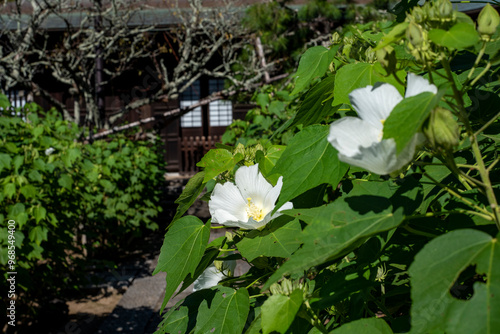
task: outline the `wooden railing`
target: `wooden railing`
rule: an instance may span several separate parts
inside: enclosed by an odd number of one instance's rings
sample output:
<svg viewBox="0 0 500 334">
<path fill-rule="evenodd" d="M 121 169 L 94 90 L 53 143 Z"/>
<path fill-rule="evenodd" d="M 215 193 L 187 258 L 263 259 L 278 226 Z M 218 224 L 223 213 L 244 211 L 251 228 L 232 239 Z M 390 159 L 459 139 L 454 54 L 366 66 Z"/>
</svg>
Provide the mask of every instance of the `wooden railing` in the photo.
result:
<svg viewBox="0 0 500 334">
<path fill-rule="evenodd" d="M 191 136 L 179 138 L 181 151 L 181 172 L 191 174 L 196 172 L 200 169 L 196 165 L 201 159 L 210 149 L 215 148 L 215 144 L 219 141 L 219 136 Z"/>
</svg>

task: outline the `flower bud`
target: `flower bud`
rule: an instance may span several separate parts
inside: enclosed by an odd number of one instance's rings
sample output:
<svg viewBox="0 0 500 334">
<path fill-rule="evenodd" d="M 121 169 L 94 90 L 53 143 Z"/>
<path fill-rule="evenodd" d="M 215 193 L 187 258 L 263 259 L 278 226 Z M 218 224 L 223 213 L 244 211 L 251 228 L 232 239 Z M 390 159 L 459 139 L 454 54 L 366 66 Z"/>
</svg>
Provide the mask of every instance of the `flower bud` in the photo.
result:
<svg viewBox="0 0 500 334">
<path fill-rule="evenodd" d="M 423 22 L 426 18 L 426 15 L 422 8 L 417 6 L 413 8 L 411 15 L 414 18 L 415 22 L 419 23 Z"/>
<path fill-rule="evenodd" d="M 410 44 L 415 47 L 418 47 L 422 45 L 424 41 L 424 38 L 422 29 L 419 25 L 412 22 L 410 22 L 406 31 L 407 38 Z"/>
<path fill-rule="evenodd" d="M 453 10 L 453 8 L 451 2 L 448 0 L 438 0 L 436 4 L 434 5 L 437 7 L 437 11 L 440 17 L 445 18 L 452 16 Z"/>
<path fill-rule="evenodd" d="M 490 36 L 494 34 L 497 28 L 500 23 L 500 17 L 498 12 L 488 3 L 480 12 L 477 20 L 478 24 L 477 27 L 478 32 L 483 36 Z"/>
<path fill-rule="evenodd" d="M 396 69 L 397 60 L 394 48 L 389 45 L 388 45 L 383 48 L 377 50 L 376 53 L 377 59 L 385 70 L 386 70 L 388 74 L 393 73 L 397 70 Z"/>
<path fill-rule="evenodd" d="M 334 32 L 332 35 L 331 39 L 331 43 L 335 45 L 338 44 L 340 44 L 342 41 L 340 34 L 338 32 Z"/>
<path fill-rule="evenodd" d="M 446 150 L 449 150 L 458 145 L 459 139 L 459 128 L 457 123 L 452 114 L 449 110 L 439 107 L 432 112 L 426 125 L 424 126 L 423 131 L 432 146 L 438 148 L 442 148 Z"/>
</svg>

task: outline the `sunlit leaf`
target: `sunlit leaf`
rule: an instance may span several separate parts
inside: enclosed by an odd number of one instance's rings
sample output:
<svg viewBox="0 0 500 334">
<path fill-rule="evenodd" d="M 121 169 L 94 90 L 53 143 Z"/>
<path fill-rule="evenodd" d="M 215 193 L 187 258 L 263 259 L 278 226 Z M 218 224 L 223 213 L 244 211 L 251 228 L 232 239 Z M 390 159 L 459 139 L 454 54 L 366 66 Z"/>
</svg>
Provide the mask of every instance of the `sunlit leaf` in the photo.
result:
<svg viewBox="0 0 500 334">
<path fill-rule="evenodd" d="M 500 326 L 500 264 L 500 246 L 497 238 L 493 238 L 484 232 L 470 229 L 449 232 L 432 240 L 419 252 L 409 270 L 411 278 L 411 294 L 413 302 L 411 311 L 412 325 L 412 333 L 428 333 L 437 331 L 460 334 L 479 333 L 491 334 L 497 333 Z M 473 295 L 464 299 L 459 299 L 452 296 L 454 284 L 461 273 L 470 266 L 474 266 L 477 274 L 474 285 Z"/>
</svg>

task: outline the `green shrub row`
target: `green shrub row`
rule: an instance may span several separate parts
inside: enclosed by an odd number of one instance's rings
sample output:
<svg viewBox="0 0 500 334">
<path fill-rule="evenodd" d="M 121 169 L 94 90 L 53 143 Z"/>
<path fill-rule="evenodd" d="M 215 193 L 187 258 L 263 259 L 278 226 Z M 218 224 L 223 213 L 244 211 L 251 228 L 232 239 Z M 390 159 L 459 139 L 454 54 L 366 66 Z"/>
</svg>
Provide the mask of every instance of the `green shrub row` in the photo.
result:
<svg viewBox="0 0 500 334">
<path fill-rule="evenodd" d="M 9 265 L 8 246 L 15 244 L 15 270 L 18 274 L 17 281 L 18 289 L 30 294 L 45 291 L 55 292 L 67 288 L 77 270 L 85 267 L 91 255 L 104 251 L 117 250 L 125 247 L 145 229 L 157 230 L 158 226 L 154 221 L 161 209 L 159 203 L 164 170 L 163 154 L 159 154 L 158 145 L 150 142 L 132 141 L 123 136 L 115 138 L 111 141 L 96 141 L 90 144 L 83 144 L 75 139 L 84 131 L 75 124 L 65 121 L 54 109 L 45 113 L 35 104 L 26 105 L 23 110 L 24 117 L 16 116 L 6 98 L 2 96 L 0 101 L 2 112 L 0 119 L 0 218 L 3 227 L 0 236 L 0 263 L 4 266 Z M 8 239 L 7 224 L 10 219 L 16 221 L 15 238 Z"/>
</svg>

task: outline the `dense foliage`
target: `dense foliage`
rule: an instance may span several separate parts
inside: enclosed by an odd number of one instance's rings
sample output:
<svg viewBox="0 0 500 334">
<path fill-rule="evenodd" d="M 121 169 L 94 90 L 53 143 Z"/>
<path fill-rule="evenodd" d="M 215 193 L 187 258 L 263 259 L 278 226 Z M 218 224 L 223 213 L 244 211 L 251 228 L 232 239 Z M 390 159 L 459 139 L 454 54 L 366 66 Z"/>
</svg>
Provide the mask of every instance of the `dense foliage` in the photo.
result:
<svg viewBox="0 0 500 334">
<path fill-rule="evenodd" d="M 52 110 L 45 113 L 35 104 L 26 105 L 23 109 L 13 112 L 5 96 L 1 96 L 0 142 L 0 220 L 6 224 L 8 220 L 15 220 L 14 238 L 10 238 L 7 233 L 0 234 L 0 262 L 4 267 L 9 263 L 8 246 L 15 245 L 16 258 L 13 265 L 18 273 L 17 280 L 18 288 L 26 294 L 19 302 L 53 297 L 65 289 L 84 283 L 73 281 L 99 252 L 124 249 L 145 229 L 158 229 L 154 220 L 161 210 L 159 203 L 164 170 L 163 156 L 155 145 L 147 142 L 132 141 L 122 136 L 109 141 L 96 141 L 90 144 L 83 144 L 76 140 L 82 131 L 77 125 L 63 120 L 59 113 Z"/>
<path fill-rule="evenodd" d="M 414 7 L 398 22 L 378 22 L 348 27 L 342 35 L 334 34 L 330 47 L 315 46 L 302 55 L 291 96 L 299 96 L 301 103 L 290 120 L 283 122 L 282 131 L 292 131 L 295 135 L 285 142 L 265 140 L 256 143 L 259 133 L 250 133 L 234 147 L 222 145 L 208 153 L 198 165 L 205 168 L 192 178 L 178 201 L 178 211 L 167 233 L 156 270 L 168 273 L 164 307 L 182 282 L 181 291 L 198 278 L 213 263 L 224 278 L 216 285 L 211 284 L 187 297 L 166 313 L 158 333 L 405 333 L 496 333 L 500 327 L 500 251 L 498 240 L 500 227 L 498 150 L 499 144 L 499 14 L 488 4 L 482 11 L 476 24 L 465 14 L 454 11 L 449 0 L 439 0 Z M 369 136 L 361 129 L 342 139 L 342 123 L 367 121 L 358 97 L 362 91 L 368 97 L 384 89 L 399 97 L 387 114 L 372 123 L 381 130 L 378 138 L 366 146 L 360 145 Z M 407 158 L 405 166 L 382 176 L 339 160 L 366 161 L 387 157 L 401 159 L 400 153 L 418 142 L 416 154 Z M 205 222 L 193 216 L 182 216 L 206 187 L 212 219 Z M 271 222 L 259 229 L 237 227 L 208 244 L 211 228 L 219 228 L 213 222 L 243 227 L 270 217 Z M 251 270 L 235 278 L 224 262 L 236 259 L 247 262 Z M 271 199 L 280 190 L 276 203 L 257 203 L 249 193 L 253 185 L 266 189 L 261 198 Z M 367 107 L 372 111 L 382 110 L 389 103 L 387 94 Z M 267 182 L 250 175 L 248 167 L 256 165 Z M 413 92 L 411 79 L 426 89 Z M 289 201 L 293 202 L 293 209 L 280 210 Z M 395 151 L 381 151 L 383 144 Z M 279 98 L 271 97 L 266 108 Z M 278 210 L 281 216 L 271 215 Z"/>
</svg>

